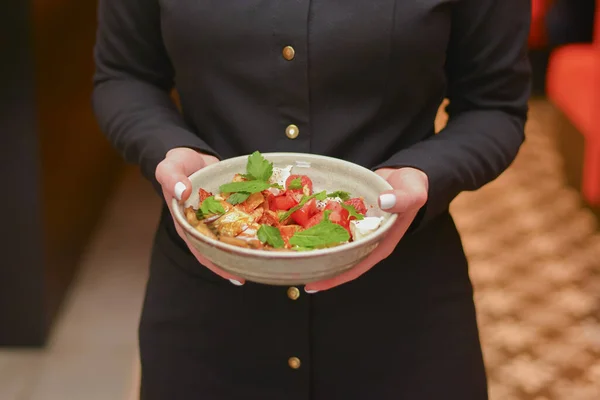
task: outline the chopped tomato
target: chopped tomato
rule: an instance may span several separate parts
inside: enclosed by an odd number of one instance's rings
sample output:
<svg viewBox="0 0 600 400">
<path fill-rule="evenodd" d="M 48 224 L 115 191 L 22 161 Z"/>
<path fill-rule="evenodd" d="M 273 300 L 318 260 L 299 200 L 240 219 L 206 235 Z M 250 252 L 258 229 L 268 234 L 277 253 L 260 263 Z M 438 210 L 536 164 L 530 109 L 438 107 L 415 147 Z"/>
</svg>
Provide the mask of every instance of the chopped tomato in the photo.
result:
<svg viewBox="0 0 600 400">
<path fill-rule="evenodd" d="M 349 231 L 349 212 L 344 208 L 343 208 L 339 202 L 331 200 L 326 204 L 325 210 L 329 210 L 331 211 L 329 215 L 329 221 L 337 224 L 343 227 Z"/>
<path fill-rule="evenodd" d="M 275 196 L 270 192 L 266 190 L 262 192 L 265 198 L 266 202 L 266 208 L 273 211 L 276 211 L 274 207 L 274 200 Z"/>
<path fill-rule="evenodd" d="M 324 213 L 323 211 L 320 211 L 310 218 L 305 226 L 306 230 L 307 229 L 318 224 L 322 221 Z"/>
<path fill-rule="evenodd" d="M 329 200 L 325 208 L 325 210 L 331 210 L 331 212 L 330 216 L 334 214 L 339 214 L 339 215 L 343 220 L 347 221 L 349 217 L 349 212 L 344 208 L 343 208 L 339 202 L 333 200 Z"/>
<path fill-rule="evenodd" d="M 315 199 L 311 199 L 298 210 L 293 213 L 292 216 L 293 220 L 298 224 L 305 227 L 308 222 L 310 218 L 318 212 L 316 201 Z"/>
<path fill-rule="evenodd" d="M 276 196 L 273 200 L 272 207 L 271 209 L 276 211 L 281 210 L 287 211 L 293 207 L 298 204 L 298 203 L 291 193 L 286 193 L 282 195 Z"/>
<path fill-rule="evenodd" d="M 199 203 L 201 203 L 207 198 L 212 196 L 212 193 L 208 192 L 205 190 L 201 188 L 200 188 L 198 192 L 199 196 Z"/>
<path fill-rule="evenodd" d="M 312 181 L 308 176 L 304 175 L 290 175 L 287 179 L 285 183 L 285 186 L 287 190 L 292 191 L 303 193 L 307 195 L 312 195 L 313 191 L 313 185 Z M 296 179 L 300 179 L 301 183 L 301 188 L 297 189 L 290 189 L 289 187 L 291 183 L 291 182 Z M 303 190 L 304 186 L 308 188 L 308 193 L 304 193 Z"/>
<path fill-rule="evenodd" d="M 349 221 L 348 216 L 346 216 L 341 213 L 336 211 L 332 211 L 329 215 L 329 221 L 339 225 L 345 228 L 349 228 Z"/>
<path fill-rule="evenodd" d="M 351 198 L 345 202 L 345 204 L 353 206 L 359 214 L 366 215 L 367 209 L 367 208 L 362 198 Z"/>
</svg>

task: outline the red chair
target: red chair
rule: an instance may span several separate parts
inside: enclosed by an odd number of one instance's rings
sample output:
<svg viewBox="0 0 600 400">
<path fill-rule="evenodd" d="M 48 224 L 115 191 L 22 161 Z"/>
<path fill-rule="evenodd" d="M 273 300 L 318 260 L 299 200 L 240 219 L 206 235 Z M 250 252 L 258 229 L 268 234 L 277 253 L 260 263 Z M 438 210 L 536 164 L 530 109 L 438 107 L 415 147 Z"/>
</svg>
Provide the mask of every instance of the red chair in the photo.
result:
<svg viewBox="0 0 600 400">
<path fill-rule="evenodd" d="M 584 198 L 589 205 L 595 207 L 600 206 L 600 125 L 595 117 L 600 114 L 600 0 L 597 0 L 594 28 L 594 38 L 592 44 L 574 44 L 564 46 L 553 51 L 550 57 L 546 82 L 547 94 L 551 102 L 560 110 L 576 130 L 564 130 L 559 133 L 566 166 L 577 169 L 580 177 L 570 181 L 581 189 Z M 579 149 L 577 154 L 573 154 L 572 145 L 583 138 L 583 149 Z M 582 137 L 577 137 L 577 130 Z M 568 175 L 573 172 L 566 171 Z"/>
</svg>

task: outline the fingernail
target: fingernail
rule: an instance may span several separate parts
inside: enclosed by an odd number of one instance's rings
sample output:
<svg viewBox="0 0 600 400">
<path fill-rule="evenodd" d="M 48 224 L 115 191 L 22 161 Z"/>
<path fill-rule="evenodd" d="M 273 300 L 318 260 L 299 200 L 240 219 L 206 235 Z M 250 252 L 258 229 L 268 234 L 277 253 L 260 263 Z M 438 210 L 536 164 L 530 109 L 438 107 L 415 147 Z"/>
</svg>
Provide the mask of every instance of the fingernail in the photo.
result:
<svg viewBox="0 0 600 400">
<path fill-rule="evenodd" d="M 396 196 L 391 193 L 387 193 L 385 194 L 380 195 L 379 200 L 380 204 L 380 208 L 384 210 L 390 209 L 394 207 L 396 203 Z"/>
<path fill-rule="evenodd" d="M 237 286 L 241 286 L 244 284 L 238 281 L 233 279 L 229 279 L 229 280 L 233 285 Z"/>
<path fill-rule="evenodd" d="M 183 194 L 186 189 L 186 185 L 185 184 L 181 182 L 177 182 L 174 189 L 174 193 L 177 200 L 181 200 Z"/>
<path fill-rule="evenodd" d="M 304 289 L 306 293 L 311 294 L 317 293 L 319 291 L 317 290 L 307 290 L 306 288 Z"/>
</svg>

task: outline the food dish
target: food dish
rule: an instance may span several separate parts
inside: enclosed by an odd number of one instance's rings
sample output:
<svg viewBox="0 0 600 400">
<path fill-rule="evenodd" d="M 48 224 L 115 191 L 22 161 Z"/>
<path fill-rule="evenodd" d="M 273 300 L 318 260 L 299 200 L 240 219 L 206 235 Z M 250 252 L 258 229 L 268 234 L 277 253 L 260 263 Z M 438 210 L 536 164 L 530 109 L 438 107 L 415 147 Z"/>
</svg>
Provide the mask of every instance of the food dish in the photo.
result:
<svg viewBox="0 0 600 400">
<path fill-rule="evenodd" d="M 258 151 L 248 156 L 245 172 L 235 174 L 231 182 L 220 185 L 218 192 L 213 194 L 202 187 L 198 189 L 198 203 L 196 207 L 188 206 L 185 210 L 186 219 L 197 231 L 208 237 L 243 248 L 284 251 L 308 251 L 342 245 L 362 238 L 374 232 L 381 224 L 383 217 L 367 216 L 368 208 L 362 197 L 353 197 L 350 193 L 340 190 L 315 192 L 311 178 L 305 174 L 292 174 L 293 165 L 282 167 L 276 167 Z"/>
<path fill-rule="evenodd" d="M 231 182 L 234 176 L 247 169 L 248 155 L 226 159 L 195 172 L 189 178 L 192 185 L 192 194 L 182 205 L 177 199 L 172 199 L 171 208 L 176 223 L 182 228 L 189 245 L 217 266 L 234 275 L 253 282 L 274 285 L 299 285 L 335 276 L 351 268 L 370 254 L 385 236 L 396 220 L 397 216 L 381 210 L 377 205 L 377 199 L 381 193 L 391 189 L 389 183 L 368 169 L 344 160 L 318 155 L 302 153 L 274 153 L 262 153 L 268 161 L 273 163 L 275 172 L 285 170 L 282 176 L 276 176 L 279 183 L 288 174 L 305 175 L 311 178 L 315 193 L 325 190 L 329 193 L 337 190 L 350 193 L 356 197 L 362 197 L 367 208 L 367 216 L 380 219 L 379 227 L 367 235 L 333 247 L 314 248 L 309 251 L 296 251 L 292 249 L 264 249 L 238 246 L 201 233 L 186 219 L 186 209 L 197 208 L 200 201 L 200 187 L 209 193 L 220 194 L 220 188 L 224 183 Z"/>
</svg>

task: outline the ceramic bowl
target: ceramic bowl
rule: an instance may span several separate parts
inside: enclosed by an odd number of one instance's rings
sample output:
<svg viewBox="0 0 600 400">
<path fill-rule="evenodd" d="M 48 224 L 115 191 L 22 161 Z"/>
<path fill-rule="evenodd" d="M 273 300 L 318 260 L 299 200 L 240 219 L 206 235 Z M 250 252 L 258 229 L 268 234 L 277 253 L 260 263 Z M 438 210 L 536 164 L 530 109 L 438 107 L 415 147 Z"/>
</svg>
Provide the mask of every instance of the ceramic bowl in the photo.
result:
<svg viewBox="0 0 600 400">
<path fill-rule="evenodd" d="M 193 187 L 192 195 L 183 205 L 173 199 L 173 208 L 176 222 L 182 226 L 189 241 L 199 252 L 223 270 L 252 282 L 273 285 L 300 285 L 333 277 L 353 267 L 373 251 L 396 220 L 396 215 L 384 212 L 377 205 L 378 196 L 383 191 L 391 189 L 390 184 L 370 170 L 358 165 L 339 159 L 317 155 L 298 153 L 264 153 L 263 156 L 277 167 L 293 166 L 291 174 L 305 174 L 311 178 L 315 192 L 324 190 L 331 191 L 342 190 L 351 193 L 353 197 L 363 196 L 368 209 L 368 216 L 383 216 L 382 226 L 373 233 L 356 241 L 330 248 L 299 252 L 280 252 L 242 248 L 206 237 L 193 228 L 186 220 L 183 210 L 190 205 L 197 209 L 198 203 L 198 189 L 202 188 L 216 194 L 220 185 L 230 182 L 235 174 L 245 172 L 247 161 L 247 155 L 225 160 L 198 171 L 190 176 Z"/>
</svg>

